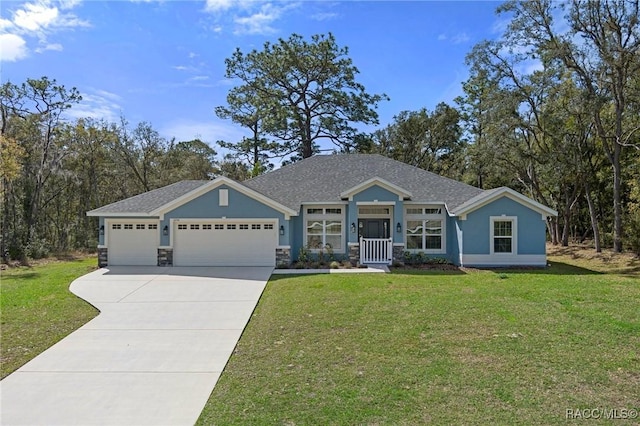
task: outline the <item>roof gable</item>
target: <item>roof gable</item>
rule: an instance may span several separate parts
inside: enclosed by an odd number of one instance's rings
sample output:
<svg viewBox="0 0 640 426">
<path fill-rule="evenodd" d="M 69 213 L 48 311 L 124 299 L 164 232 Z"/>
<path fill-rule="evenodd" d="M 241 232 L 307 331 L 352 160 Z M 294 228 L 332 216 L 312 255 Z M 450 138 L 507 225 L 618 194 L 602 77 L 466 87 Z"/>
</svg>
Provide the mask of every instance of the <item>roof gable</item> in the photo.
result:
<svg viewBox="0 0 640 426">
<path fill-rule="evenodd" d="M 374 186 L 378 186 L 388 191 L 398 195 L 400 201 L 411 198 L 412 193 L 396 185 L 376 176 L 361 183 L 340 193 L 340 197 L 343 199 L 347 199 L 352 200 L 354 195 L 367 189 Z"/>
<path fill-rule="evenodd" d="M 494 201 L 503 197 L 506 197 L 539 213 L 545 218 L 548 216 L 557 216 L 557 212 L 554 210 L 539 203 L 534 200 L 507 187 L 499 187 L 485 192 L 477 196 L 470 199 L 452 211 L 453 214 L 464 219 L 468 214 Z"/>
<path fill-rule="evenodd" d="M 297 215 L 297 211 L 291 209 L 229 178 L 221 176 L 197 188 L 190 192 L 185 194 L 158 208 L 151 212 L 152 215 L 162 218 L 164 214 L 214 189 L 224 185 L 260 202 L 284 214 L 286 219 L 292 216 Z"/>
</svg>

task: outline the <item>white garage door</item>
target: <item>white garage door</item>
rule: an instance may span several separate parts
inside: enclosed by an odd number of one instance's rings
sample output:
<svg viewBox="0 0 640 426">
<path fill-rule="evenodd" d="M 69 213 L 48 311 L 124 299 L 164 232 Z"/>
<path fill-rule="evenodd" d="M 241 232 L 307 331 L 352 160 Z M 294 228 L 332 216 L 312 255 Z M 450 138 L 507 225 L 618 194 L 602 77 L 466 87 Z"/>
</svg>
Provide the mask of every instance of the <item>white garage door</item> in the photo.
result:
<svg viewBox="0 0 640 426">
<path fill-rule="evenodd" d="M 278 241 L 276 225 L 273 221 L 216 220 L 218 221 L 181 221 L 174 224 L 174 266 L 275 266 L 275 249 Z"/>
<path fill-rule="evenodd" d="M 108 265 L 157 265 L 157 250 L 159 243 L 159 238 L 158 223 L 151 221 L 121 221 L 109 223 L 107 243 L 108 247 Z"/>
</svg>

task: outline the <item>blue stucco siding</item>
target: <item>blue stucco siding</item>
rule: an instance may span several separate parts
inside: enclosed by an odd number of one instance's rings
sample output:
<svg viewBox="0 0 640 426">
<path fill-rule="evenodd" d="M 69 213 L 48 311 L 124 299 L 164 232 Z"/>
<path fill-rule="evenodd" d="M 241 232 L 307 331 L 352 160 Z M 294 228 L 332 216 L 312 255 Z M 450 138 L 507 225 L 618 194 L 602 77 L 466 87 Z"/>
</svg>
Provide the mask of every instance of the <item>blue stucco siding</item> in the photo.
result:
<svg viewBox="0 0 640 426">
<path fill-rule="evenodd" d="M 517 255 L 538 255 L 546 253 L 546 223 L 543 219 L 541 214 L 507 197 L 502 197 L 468 214 L 466 220 L 457 220 L 457 225 L 462 235 L 462 247 L 464 254 L 490 254 L 491 237 L 490 232 L 490 216 L 517 216 Z"/>
<path fill-rule="evenodd" d="M 372 185 L 372 186 L 359 192 L 352 197 L 354 202 L 371 202 L 375 200 L 382 201 L 398 201 L 399 199 L 398 195 L 381 187 L 377 185 Z"/>
<path fill-rule="evenodd" d="M 219 219 L 224 217 L 229 219 L 238 218 L 261 218 L 278 219 L 277 227 L 284 226 L 285 231 L 285 235 L 279 235 L 279 245 L 289 245 L 289 226 L 282 213 L 277 210 L 225 185 L 221 185 L 190 201 L 166 213 L 160 227 L 163 228 L 167 224 L 171 230 L 170 219 L 192 218 L 215 219 Z M 219 189 L 228 189 L 228 206 L 219 206 Z M 161 245 L 168 246 L 170 241 L 170 236 L 161 235 Z"/>
<path fill-rule="evenodd" d="M 458 263 L 460 251 L 460 243 L 458 237 L 456 222 L 457 224 L 456 218 L 452 217 L 446 217 L 446 255 L 449 260 L 454 263 Z"/>
</svg>

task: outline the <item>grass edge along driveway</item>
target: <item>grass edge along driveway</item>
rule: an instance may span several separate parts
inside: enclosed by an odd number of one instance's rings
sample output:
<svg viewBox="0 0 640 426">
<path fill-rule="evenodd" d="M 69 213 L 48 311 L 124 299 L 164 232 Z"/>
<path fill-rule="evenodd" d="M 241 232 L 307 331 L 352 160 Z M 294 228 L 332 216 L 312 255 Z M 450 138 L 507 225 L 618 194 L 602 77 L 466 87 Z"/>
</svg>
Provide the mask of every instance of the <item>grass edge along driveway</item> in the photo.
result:
<svg viewBox="0 0 640 426">
<path fill-rule="evenodd" d="M 66 336 L 96 316 L 98 312 L 95 308 L 69 291 L 69 286 L 73 280 L 95 269 L 96 259 L 92 257 L 87 259 L 68 261 L 56 261 L 31 267 L 12 268 L 1 272 L 0 281 L 1 341 L 0 350 L 1 378 L 5 377 Z"/>
<path fill-rule="evenodd" d="M 273 276 L 252 318 L 199 419 L 199 424 L 501 424 L 565 424 L 570 409 L 618 409 L 617 413 L 635 413 L 640 393 L 640 280 L 634 268 L 629 274 L 606 274 L 556 261 L 548 270 L 497 271 L 470 271 L 466 273 L 399 273 L 383 275 L 345 275 Z"/>
</svg>

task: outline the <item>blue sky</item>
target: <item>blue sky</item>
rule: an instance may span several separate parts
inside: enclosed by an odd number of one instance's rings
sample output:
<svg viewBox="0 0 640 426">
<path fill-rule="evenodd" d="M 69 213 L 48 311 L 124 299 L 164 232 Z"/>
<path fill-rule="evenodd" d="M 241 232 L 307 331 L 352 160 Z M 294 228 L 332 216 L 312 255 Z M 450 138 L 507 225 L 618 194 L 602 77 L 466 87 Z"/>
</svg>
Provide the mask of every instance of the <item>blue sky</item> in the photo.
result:
<svg viewBox="0 0 640 426">
<path fill-rule="evenodd" d="M 235 83 L 224 78 L 224 60 L 238 47 L 245 53 L 296 32 L 308 38 L 313 34 L 332 32 L 340 46 L 347 46 L 354 64 L 360 71 L 358 79 L 370 93 L 385 93 L 392 99 L 379 105 L 380 127 L 388 124 L 402 110 L 434 109 L 440 101 L 449 102 L 462 93 L 461 83 L 468 77 L 464 57 L 478 41 L 497 37 L 503 20 L 494 14 L 499 2 L 365 1 L 351 2 L 213 0 L 203 1 L 126 1 L 34 0 L 24 1 L 1 0 L 0 5 L 0 70 L 2 82 L 22 83 L 28 78 L 49 77 L 68 87 L 77 87 L 85 99 L 70 112 L 70 118 L 89 116 L 117 122 L 122 114 L 133 126 L 141 121 L 150 122 L 164 137 L 188 140 L 199 137 L 216 148 L 215 140 L 237 141 L 245 132 L 231 122 L 218 119 L 213 111 L 216 106 L 224 104 L 227 92 Z"/>
</svg>

